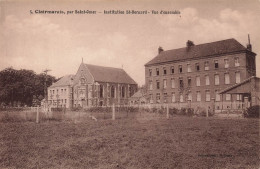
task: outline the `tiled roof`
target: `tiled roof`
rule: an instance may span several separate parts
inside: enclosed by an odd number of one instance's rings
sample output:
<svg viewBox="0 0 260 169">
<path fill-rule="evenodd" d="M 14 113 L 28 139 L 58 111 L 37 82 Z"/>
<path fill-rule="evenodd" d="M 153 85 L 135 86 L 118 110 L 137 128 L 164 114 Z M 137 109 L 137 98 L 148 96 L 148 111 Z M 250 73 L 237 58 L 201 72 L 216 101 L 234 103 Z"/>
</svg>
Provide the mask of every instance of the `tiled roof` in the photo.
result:
<svg viewBox="0 0 260 169">
<path fill-rule="evenodd" d="M 143 95 L 141 91 L 139 89 L 137 92 L 133 94 L 134 95 L 130 97 L 132 98 L 138 98 L 143 97 Z"/>
<path fill-rule="evenodd" d="M 85 64 L 89 71 L 92 75 L 95 81 L 100 82 L 104 82 L 121 83 L 132 84 L 136 84 L 136 82 L 122 69 L 118 68 L 106 67 L 93 65 L 87 64 Z"/>
<path fill-rule="evenodd" d="M 54 87 L 65 86 L 72 85 L 73 80 L 75 75 L 68 75 L 64 76 L 59 80 L 50 86 L 50 87 Z"/>
<path fill-rule="evenodd" d="M 246 51 L 247 49 L 236 40 L 232 38 L 232 39 L 223 40 L 214 42 L 196 45 L 193 46 L 176 49 L 171 50 L 163 51 L 150 61 L 149 62 L 144 65 L 146 66 L 161 63 L 175 61 L 184 60 L 199 57 L 206 57 L 214 55 L 220 55 L 235 52 L 242 51 Z"/>
</svg>

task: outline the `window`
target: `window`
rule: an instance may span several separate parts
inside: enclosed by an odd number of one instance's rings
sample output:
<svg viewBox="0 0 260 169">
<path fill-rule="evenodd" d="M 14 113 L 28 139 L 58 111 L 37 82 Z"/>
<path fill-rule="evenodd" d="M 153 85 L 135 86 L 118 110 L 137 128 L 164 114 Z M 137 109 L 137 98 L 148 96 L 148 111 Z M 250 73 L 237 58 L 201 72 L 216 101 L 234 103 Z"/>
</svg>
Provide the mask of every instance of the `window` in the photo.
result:
<svg viewBox="0 0 260 169">
<path fill-rule="evenodd" d="M 190 91 L 188 94 L 188 100 L 192 101 L 192 93 Z"/>
<path fill-rule="evenodd" d="M 182 73 L 182 65 L 179 65 L 179 73 Z"/>
<path fill-rule="evenodd" d="M 81 84 L 85 84 L 85 78 L 81 78 Z"/>
<path fill-rule="evenodd" d="M 159 68 L 156 68 L 156 75 L 159 76 Z"/>
<path fill-rule="evenodd" d="M 183 88 L 184 86 L 183 79 L 181 77 L 179 81 L 180 88 Z"/>
<path fill-rule="evenodd" d="M 224 100 L 229 101 L 231 100 L 231 94 L 226 94 L 225 97 L 226 95 L 226 99 Z"/>
<path fill-rule="evenodd" d="M 66 94 L 66 89 L 64 89 L 64 93 Z"/>
<path fill-rule="evenodd" d="M 189 64 L 187 64 L 187 72 L 191 72 L 191 65 Z"/>
<path fill-rule="evenodd" d="M 196 96 L 197 101 L 201 101 L 201 95 L 200 91 L 197 91 L 197 96 L 196 94 L 197 98 Z"/>
<path fill-rule="evenodd" d="M 210 91 L 208 90 L 206 90 L 206 101 L 210 101 Z"/>
<path fill-rule="evenodd" d="M 242 95 L 241 94 L 237 94 L 236 96 L 236 100 L 239 101 L 243 100 L 242 99 Z"/>
<path fill-rule="evenodd" d="M 219 90 L 216 90 L 215 92 L 216 94 L 215 101 L 220 101 L 220 97 Z"/>
<path fill-rule="evenodd" d="M 153 96 L 154 95 L 150 94 L 150 103 L 153 103 Z"/>
<path fill-rule="evenodd" d="M 183 102 L 184 101 L 183 96 L 182 92 L 181 94 L 180 92 L 180 102 Z"/>
<path fill-rule="evenodd" d="M 163 81 L 163 88 L 166 89 L 167 87 L 167 80 L 165 78 Z"/>
<path fill-rule="evenodd" d="M 174 66 L 172 66 L 171 69 L 171 73 L 174 74 Z"/>
<path fill-rule="evenodd" d="M 207 61 L 205 61 L 205 70 L 209 70 L 209 62 Z"/>
<path fill-rule="evenodd" d="M 149 69 L 149 76 L 152 76 L 152 69 Z"/>
<path fill-rule="evenodd" d="M 150 80 L 149 83 L 149 90 L 152 90 L 153 89 L 152 80 Z"/>
<path fill-rule="evenodd" d="M 159 103 L 160 103 L 160 93 L 157 93 L 156 96 L 156 102 Z"/>
<path fill-rule="evenodd" d="M 227 68 L 229 67 L 229 60 L 228 59 L 224 59 L 224 65 L 225 63 L 224 67 Z"/>
<path fill-rule="evenodd" d="M 173 91 L 171 101 L 174 102 L 176 102 L 175 93 Z"/>
<path fill-rule="evenodd" d="M 188 85 L 190 88 L 191 84 L 191 77 L 188 77 Z"/>
<path fill-rule="evenodd" d="M 219 75 L 217 74 L 214 75 L 215 79 L 215 85 L 219 85 Z"/>
<path fill-rule="evenodd" d="M 230 84 L 230 78 L 228 73 L 226 73 L 224 74 L 225 80 L 225 84 Z"/>
<path fill-rule="evenodd" d="M 114 86 L 111 86 L 111 97 L 114 98 L 115 98 L 115 90 Z"/>
<path fill-rule="evenodd" d="M 205 78 L 205 85 L 210 85 L 209 75 L 206 75 Z"/>
<path fill-rule="evenodd" d="M 121 89 L 122 98 L 126 97 L 125 96 L 125 87 L 123 85 Z"/>
<path fill-rule="evenodd" d="M 200 86 L 200 77 L 198 75 L 196 78 L 196 86 Z"/>
<path fill-rule="evenodd" d="M 100 98 L 103 98 L 103 85 L 100 85 L 99 88 L 99 94 Z"/>
<path fill-rule="evenodd" d="M 199 71 L 200 70 L 199 63 L 197 63 L 195 64 L 196 70 L 197 71 Z"/>
<path fill-rule="evenodd" d="M 175 88 L 175 79 L 173 77 L 171 80 L 171 88 Z"/>
<path fill-rule="evenodd" d="M 167 93 L 164 93 L 164 103 L 167 103 Z"/>
<path fill-rule="evenodd" d="M 239 59 L 237 56 L 235 59 L 235 67 L 236 67 L 240 66 Z"/>
<path fill-rule="evenodd" d="M 240 72 L 237 72 L 235 73 L 236 83 L 240 83 Z"/>
<path fill-rule="evenodd" d="M 164 75 L 168 74 L 167 73 L 167 70 L 164 66 L 163 71 Z"/>
<path fill-rule="evenodd" d="M 61 89 L 61 94 L 63 94 L 63 89 Z"/>
<path fill-rule="evenodd" d="M 215 60 L 214 62 L 215 66 L 215 69 L 219 68 L 218 61 L 219 60 Z"/>
<path fill-rule="evenodd" d="M 160 89 L 160 83 L 158 79 L 156 82 L 157 85 L 157 89 Z"/>
<path fill-rule="evenodd" d="M 66 105 L 66 99 L 64 100 L 65 102 Z"/>
</svg>

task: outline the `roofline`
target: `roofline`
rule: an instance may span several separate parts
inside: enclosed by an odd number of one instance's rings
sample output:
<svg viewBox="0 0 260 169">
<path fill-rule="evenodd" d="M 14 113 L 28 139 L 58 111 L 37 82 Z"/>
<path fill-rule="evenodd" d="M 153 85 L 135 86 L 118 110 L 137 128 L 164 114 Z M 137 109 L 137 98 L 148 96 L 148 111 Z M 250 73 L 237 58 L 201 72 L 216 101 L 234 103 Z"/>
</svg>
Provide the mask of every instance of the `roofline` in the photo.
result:
<svg viewBox="0 0 260 169">
<path fill-rule="evenodd" d="M 221 91 L 218 93 L 223 94 L 243 84 L 244 84 L 250 80 L 254 78 L 259 78 L 255 76 L 253 76 L 249 77 L 249 78 L 245 80 L 240 83 L 234 85 L 222 90 L 223 91 Z"/>
<path fill-rule="evenodd" d="M 93 66 L 105 68 L 109 68 L 116 69 L 124 70 L 125 69 L 113 67 L 103 66 L 91 64 L 82 63 L 86 66 L 88 65 Z"/>
<path fill-rule="evenodd" d="M 103 83 L 110 83 L 121 84 L 125 84 L 138 85 L 135 81 L 135 83 L 118 83 L 105 81 L 96 81 L 94 82 Z M 134 81 L 134 80 L 133 79 L 133 81 Z"/>
<path fill-rule="evenodd" d="M 83 63 L 86 68 L 92 77 L 94 82 L 95 82 L 95 79 L 90 70 L 88 69 L 87 64 Z"/>
<path fill-rule="evenodd" d="M 248 49 L 243 49 L 245 50 L 241 50 L 233 52 L 229 52 L 221 54 L 209 55 L 198 57 L 190 58 L 182 59 L 174 61 L 169 61 L 161 62 L 150 64 L 148 64 L 149 62 L 144 65 L 145 67 L 150 66 L 162 64 L 171 62 L 169 63 L 175 63 L 184 61 L 189 60 L 197 60 L 207 57 L 223 56 L 225 55 L 232 54 L 242 53 L 240 52 L 245 53 L 246 53 L 250 52 L 256 55 L 256 54 L 252 52 L 247 50 Z M 158 54 L 156 57 L 159 56 Z"/>
<path fill-rule="evenodd" d="M 51 88 L 60 87 L 68 86 L 69 87 L 73 85 L 58 85 L 56 86 L 51 86 L 47 88 Z"/>
<path fill-rule="evenodd" d="M 107 68 L 115 69 L 123 71 L 128 75 L 126 76 L 130 76 L 128 77 L 133 80 L 135 83 L 116 83 L 119 84 L 136 84 L 137 85 L 136 81 L 122 68 L 109 67 L 96 65 L 88 64 L 83 63 L 90 73 L 93 78 L 94 82 L 101 82 L 110 83 L 112 82 L 102 81 L 96 81 L 90 70 L 88 69 L 87 65 L 94 66 L 98 67 Z"/>
</svg>

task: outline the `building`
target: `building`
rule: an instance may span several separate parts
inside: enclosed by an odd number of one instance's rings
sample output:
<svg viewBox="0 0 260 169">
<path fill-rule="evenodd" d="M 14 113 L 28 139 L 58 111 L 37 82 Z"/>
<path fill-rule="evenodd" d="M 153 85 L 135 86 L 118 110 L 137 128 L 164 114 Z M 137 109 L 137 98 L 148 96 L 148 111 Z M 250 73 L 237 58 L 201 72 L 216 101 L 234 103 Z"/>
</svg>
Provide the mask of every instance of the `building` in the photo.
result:
<svg viewBox="0 0 260 169">
<path fill-rule="evenodd" d="M 75 75 L 67 75 L 58 80 L 58 81 L 50 86 L 47 91 L 48 91 L 48 105 L 52 107 L 64 107 L 68 108 L 71 107 L 72 94 L 71 94 L 73 91 L 73 82 Z"/>
<path fill-rule="evenodd" d="M 160 47 L 158 49 L 158 55 L 145 64 L 145 83 L 147 90 L 148 99 L 151 104 L 156 104 L 169 103 L 173 106 L 181 107 L 184 106 L 199 107 L 197 106 L 208 108 L 212 106 L 212 101 L 215 109 L 231 109 L 230 105 L 234 102 L 232 108 L 241 108 L 242 96 L 240 93 L 231 95 L 228 93 L 220 95 L 220 91 L 239 83 L 251 77 L 256 75 L 256 67 L 255 58 L 256 54 L 252 51 L 252 47 L 250 41 L 246 48 L 234 39 L 228 39 L 219 41 L 197 45 L 190 41 L 187 42 L 186 47 L 182 48 L 165 51 Z"/>
<path fill-rule="evenodd" d="M 130 97 L 129 100 L 129 105 L 141 105 L 146 104 L 146 100 L 145 95 L 142 91 L 143 90 L 138 90 L 137 92 L 133 94 L 134 95 Z"/>
<path fill-rule="evenodd" d="M 220 90 L 220 94 L 230 94 L 231 96 L 234 95 L 241 95 L 242 102 L 243 102 L 245 107 L 248 107 L 256 105 L 260 105 L 260 78 L 253 76 L 245 80 L 240 83 L 236 84 L 221 91 Z M 231 105 L 230 105 L 231 107 L 233 106 Z"/>
<path fill-rule="evenodd" d="M 76 75 L 65 76 L 48 88 L 48 96 L 49 104 L 53 107 L 64 107 L 68 108 L 77 107 L 105 106 L 109 106 L 113 104 L 119 105 L 123 105 L 128 104 L 128 98 L 132 96 L 137 90 L 137 84 L 123 69 L 107 67 L 85 64 L 82 62 L 78 69 Z"/>
</svg>

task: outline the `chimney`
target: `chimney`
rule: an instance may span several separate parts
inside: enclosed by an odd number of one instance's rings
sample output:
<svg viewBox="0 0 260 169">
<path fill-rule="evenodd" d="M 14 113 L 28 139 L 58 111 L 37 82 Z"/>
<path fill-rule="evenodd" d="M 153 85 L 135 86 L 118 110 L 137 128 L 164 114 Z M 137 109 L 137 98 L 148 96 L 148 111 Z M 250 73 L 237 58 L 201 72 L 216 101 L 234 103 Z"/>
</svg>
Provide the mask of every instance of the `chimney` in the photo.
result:
<svg viewBox="0 0 260 169">
<path fill-rule="evenodd" d="M 252 45 L 250 43 L 250 35 L 248 33 L 248 39 L 247 50 L 252 51 Z"/>
<path fill-rule="evenodd" d="M 186 43 L 186 45 L 188 48 L 192 46 L 194 46 L 194 45 L 193 41 L 188 40 Z"/>
<path fill-rule="evenodd" d="M 159 54 L 164 51 L 162 47 L 160 45 L 158 49 L 158 54 Z"/>
</svg>

